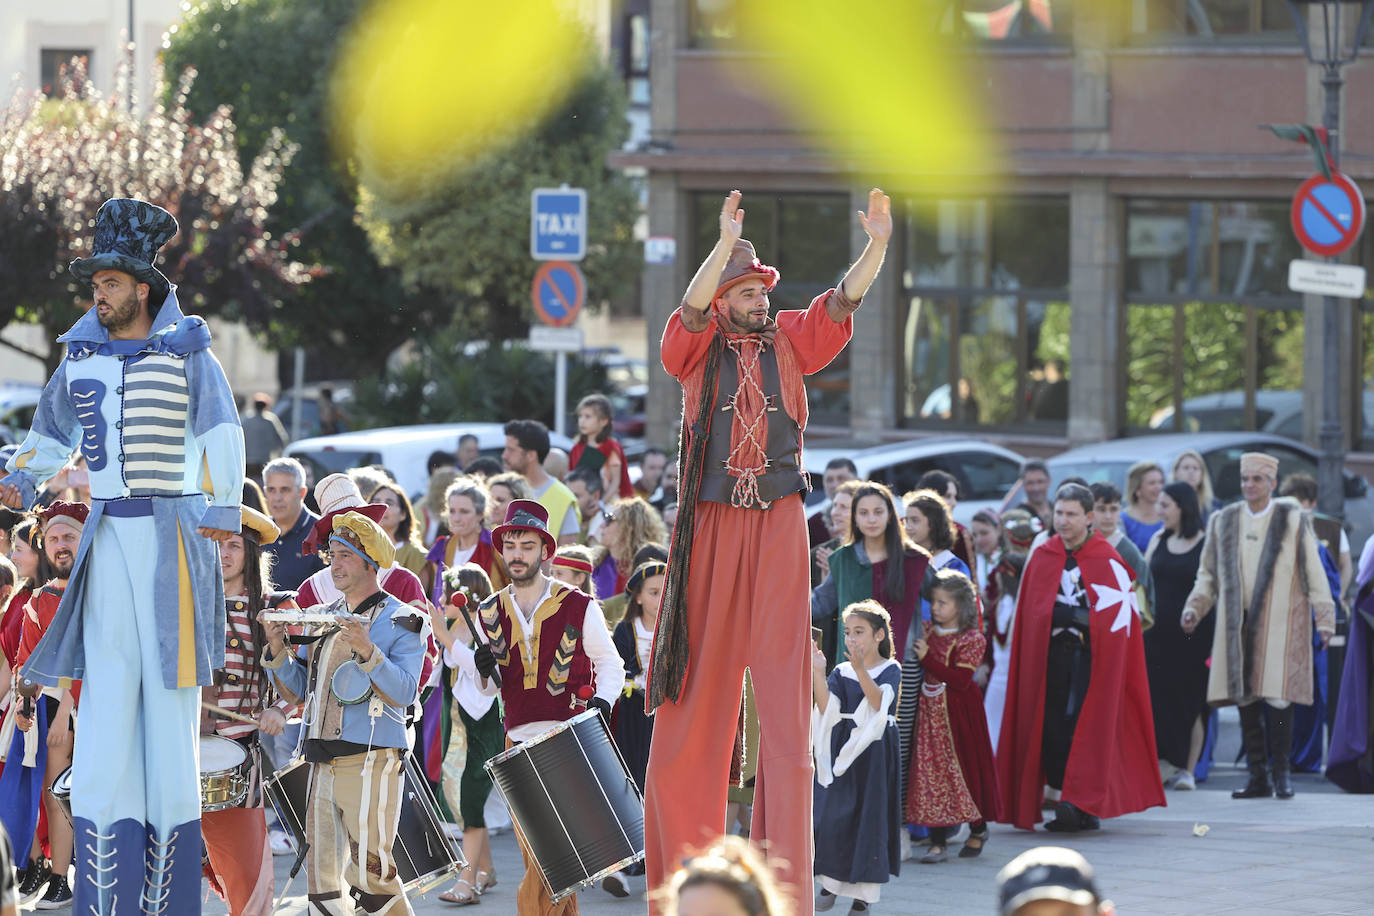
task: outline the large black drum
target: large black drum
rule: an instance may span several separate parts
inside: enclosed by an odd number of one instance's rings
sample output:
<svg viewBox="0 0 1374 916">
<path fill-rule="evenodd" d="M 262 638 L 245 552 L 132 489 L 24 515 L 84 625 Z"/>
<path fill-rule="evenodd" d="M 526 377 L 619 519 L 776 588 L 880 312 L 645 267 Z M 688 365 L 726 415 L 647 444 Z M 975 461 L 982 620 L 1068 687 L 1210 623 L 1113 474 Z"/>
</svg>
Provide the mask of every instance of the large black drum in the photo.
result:
<svg viewBox="0 0 1374 916">
<path fill-rule="evenodd" d="M 427 784 L 420 774 L 412 757 L 407 754 L 404 765 L 403 796 L 397 833 L 392 852 L 398 875 L 408 895 L 422 894 L 452 878 L 466 862 L 446 834 L 435 802 Z M 264 782 L 264 788 L 298 851 L 304 848 L 310 765 L 304 761 L 297 761 L 280 770 Z"/>
<path fill-rule="evenodd" d="M 524 838 L 552 899 L 556 902 L 644 857 L 644 815 L 642 798 L 598 711 L 587 711 L 487 761 L 484 766 L 503 795 L 517 830 Z"/>
</svg>

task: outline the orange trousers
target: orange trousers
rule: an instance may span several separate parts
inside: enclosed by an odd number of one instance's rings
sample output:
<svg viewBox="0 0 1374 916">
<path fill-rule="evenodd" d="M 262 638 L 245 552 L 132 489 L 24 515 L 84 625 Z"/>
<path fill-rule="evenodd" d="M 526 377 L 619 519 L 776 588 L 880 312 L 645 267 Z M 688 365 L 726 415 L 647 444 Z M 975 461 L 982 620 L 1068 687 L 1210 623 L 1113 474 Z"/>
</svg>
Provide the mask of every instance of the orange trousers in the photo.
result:
<svg viewBox="0 0 1374 916">
<path fill-rule="evenodd" d="M 645 793 L 646 872 L 651 890 L 663 887 L 686 856 L 724 834 L 729 772 L 739 712 L 744 669 L 750 670 L 761 729 L 751 839 L 762 848 L 801 916 L 812 915 L 813 824 L 812 819 L 813 768 L 810 750 L 810 635 L 808 538 L 800 494 L 775 502 L 769 510 L 738 509 L 717 502 L 698 503 L 687 602 L 690 647 L 687 680 L 678 703 L 664 702 L 656 711 Z"/>
<path fill-rule="evenodd" d="M 201 827 L 208 860 L 204 870 L 217 894 L 226 900 L 231 916 L 270 916 L 274 902 L 274 872 L 264 808 L 259 806 L 248 808 L 237 807 L 201 814 Z"/>
<path fill-rule="evenodd" d="M 541 876 L 541 871 L 518 825 L 513 823 L 514 832 L 521 852 L 525 871 L 517 890 L 517 913 L 521 916 L 578 916 L 579 910 L 576 894 L 565 898 L 557 903 L 553 902 Z M 505 740 L 506 750 L 515 745 L 508 735 Z"/>
</svg>

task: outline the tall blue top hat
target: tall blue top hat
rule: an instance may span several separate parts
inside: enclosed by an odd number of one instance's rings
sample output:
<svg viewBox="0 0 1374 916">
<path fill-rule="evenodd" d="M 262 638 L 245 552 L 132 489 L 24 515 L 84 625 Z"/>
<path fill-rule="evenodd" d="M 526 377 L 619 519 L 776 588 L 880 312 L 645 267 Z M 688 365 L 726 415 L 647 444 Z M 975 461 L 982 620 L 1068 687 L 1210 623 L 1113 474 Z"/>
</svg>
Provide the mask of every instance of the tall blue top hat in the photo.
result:
<svg viewBox="0 0 1374 916">
<path fill-rule="evenodd" d="M 178 232 L 177 220 L 167 211 L 147 202 L 126 198 L 117 198 L 106 201 L 97 213 L 91 257 L 75 259 L 69 266 L 70 273 L 80 281 L 89 282 L 94 273 L 103 270 L 117 270 L 133 275 L 137 281 L 149 283 L 155 291 L 166 292 L 170 287 L 169 280 L 152 265 L 160 248 Z"/>
</svg>

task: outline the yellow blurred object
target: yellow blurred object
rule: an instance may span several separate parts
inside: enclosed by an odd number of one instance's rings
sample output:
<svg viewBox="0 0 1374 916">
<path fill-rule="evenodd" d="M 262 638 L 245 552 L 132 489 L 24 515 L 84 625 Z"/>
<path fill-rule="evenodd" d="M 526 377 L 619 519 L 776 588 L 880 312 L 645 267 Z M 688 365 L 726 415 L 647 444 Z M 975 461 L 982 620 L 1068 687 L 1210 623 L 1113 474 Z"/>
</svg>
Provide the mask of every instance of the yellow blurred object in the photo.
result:
<svg viewBox="0 0 1374 916">
<path fill-rule="evenodd" d="M 847 160 L 844 165 L 888 187 L 947 194 L 963 185 L 988 190 L 987 178 L 998 171 L 997 158 L 979 113 L 982 102 L 974 88 L 976 56 L 939 28 L 945 5 L 899 0 L 862 0 L 851 4 L 830 0 L 751 0 L 735 4 L 741 42 L 762 52 L 745 60 L 741 71 L 763 78 L 771 95 L 785 104 L 802 125 L 816 131 L 816 139 Z"/>
<path fill-rule="evenodd" d="M 589 32 L 564 0 L 530 0 L 501 4 L 468 0 L 377 0 L 358 17 L 342 47 L 333 77 L 332 100 L 335 133 L 346 155 L 354 156 L 363 179 L 395 191 L 418 190 L 432 178 L 458 171 L 500 148 L 530 128 L 564 98 L 593 60 Z"/>
<path fill-rule="evenodd" d="M 1195 823 L 1193 827 L 1193 834 L 1199 837 L 1203 837 L 1208 833 L 1210 829 L 1208 825 L 1200 824 Z"/>
</svg>

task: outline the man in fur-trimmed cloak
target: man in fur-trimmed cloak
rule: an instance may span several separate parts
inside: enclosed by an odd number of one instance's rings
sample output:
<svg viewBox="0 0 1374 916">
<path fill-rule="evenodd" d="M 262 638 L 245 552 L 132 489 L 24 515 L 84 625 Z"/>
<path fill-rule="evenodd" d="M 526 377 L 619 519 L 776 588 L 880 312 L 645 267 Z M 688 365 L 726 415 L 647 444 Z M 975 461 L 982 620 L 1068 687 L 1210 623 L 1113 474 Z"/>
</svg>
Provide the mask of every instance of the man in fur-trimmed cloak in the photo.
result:
<svg viewBox="0 0 1374 916">
<path fill-rule="evenodd" d="M 1234 798 L 1293 797 L 1289 772 L 1293 727 L 1292 703 L 1313 703 L 1313 616 L 1324 648 L 1335 629 L 1334 606 L 1310 521 L 1294 499 L 1273 499 L 1279 461 L 1262 453 L 1245 453 L 1241 458 L 1241 488 L 1244 502 L 1231 505 L 1211 515 L 1198 577 L 1180 618 L 1183 630 L 1190 633 L 1215 604 L 1218 613 L 1207 699 L 1213 705 L 1238 704 L 1250 777 L 1246 786 L 1232 793 Z M 1261 699 L 1272 707 L 1267 749 Z M 1273 786 L 1265 763 L 1273 756 Z"/>
</svg>

